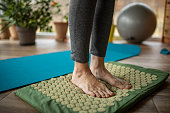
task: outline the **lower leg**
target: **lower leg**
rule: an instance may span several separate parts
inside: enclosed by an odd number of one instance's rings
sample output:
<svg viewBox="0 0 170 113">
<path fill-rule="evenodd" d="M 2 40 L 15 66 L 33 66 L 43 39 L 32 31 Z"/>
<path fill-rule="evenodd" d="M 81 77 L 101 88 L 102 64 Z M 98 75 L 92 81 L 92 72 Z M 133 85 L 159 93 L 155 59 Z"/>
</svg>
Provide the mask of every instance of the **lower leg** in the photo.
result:
<svg viewBox="0 0 170 113">
<path fill-rule="evenodd" d="M 110 33 L 111 26 L 112 24 L 114 8 L 114 4 L 115 0 L 98 0 L 97 3 L 96 9 L 95 12 L 94 20 L 92 30 L 90 44 L 90 53 L 97 56 L 104 57 L 105 57 L 106 53 L 107 45 L 108 45 L 108 41 Z"/>
<path fill-rule="evenodd" d="M 100 57 L 93 55 L 91 55 L 91 60 L 90 67 L 91 71 L 96 78 L 103 80 L 107 82 L 111 85 L 117 87 L 121 89 L 127 89 L 131 88 L 131 85 L 127 82 L 121 79 L 115 77 L 105 68 L 104 63 L 104 57 Z"/>
<path fill-rule="evenodd" d="M 131 87 L 127 82 L 113 76 L 111 74 L 105 67 L 104 64 L 104 58 L 106 54 L 106 50 L 107 48 L 110 31 L 111 26 L 112 22 L 113 13 L 114 9 L 114 4 L 115 0 L 98 0 L 97 2 L 97 6 L 95 11 L 95 15 L 93 25 L 91 38 L 90 43 L 91 62 L 90 66 L 91 70 L 91 71 L 96 78 L 103 80 L 114 86 L 118 87 L 122 89 L 125 88 L 127 89 Z"/>
</svg>

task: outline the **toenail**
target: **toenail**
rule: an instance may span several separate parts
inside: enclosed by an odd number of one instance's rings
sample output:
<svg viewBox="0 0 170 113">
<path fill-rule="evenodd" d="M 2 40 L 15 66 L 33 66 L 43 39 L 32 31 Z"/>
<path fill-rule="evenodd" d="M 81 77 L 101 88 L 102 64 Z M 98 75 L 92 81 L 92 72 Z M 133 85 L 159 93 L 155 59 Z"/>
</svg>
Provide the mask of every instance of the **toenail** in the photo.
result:
<svg viewBox="0 0 170 113">
<path fill-rule="evenodd" d="M 111 96 L 115 95 L 113 94 L 115 93 L 110 93 Z"/>
</svg>

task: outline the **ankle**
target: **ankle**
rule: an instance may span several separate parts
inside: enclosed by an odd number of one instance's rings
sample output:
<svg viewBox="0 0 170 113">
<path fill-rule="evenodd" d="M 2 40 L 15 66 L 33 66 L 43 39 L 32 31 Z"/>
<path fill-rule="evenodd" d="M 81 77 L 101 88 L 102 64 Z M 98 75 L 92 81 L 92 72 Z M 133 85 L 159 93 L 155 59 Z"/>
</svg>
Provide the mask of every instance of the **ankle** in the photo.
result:
<svg viewBox="0 0 170 113">
<path fill-rule="evenodd" d="M 103 69 L 104 67 L 104 57 L 100 57 L 93 55 L 91 55 L 91 58 L 90 69 L 99 69 L 97 68 Z"/>
<path fill-rule="evenodd" d="M 89 64 L 87 63 L 81 63 L 75 62 L 75 64 L 73 74 L 74 78 L 76 76 L 77 77 L 81 77 L 82 75 L 86 75 L 87 73 L 91 73 L 91 72 L 89 68 Z"/>
</svg>

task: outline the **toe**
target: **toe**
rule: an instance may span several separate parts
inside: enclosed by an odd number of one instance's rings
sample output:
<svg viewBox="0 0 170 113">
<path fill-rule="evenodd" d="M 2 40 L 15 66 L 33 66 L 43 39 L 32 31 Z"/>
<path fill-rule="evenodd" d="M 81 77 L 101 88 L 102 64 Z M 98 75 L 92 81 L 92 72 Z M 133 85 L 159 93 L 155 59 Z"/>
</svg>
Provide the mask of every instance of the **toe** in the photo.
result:
<svg viewBox="0 0 170 113">
<path fill-rule="evenodd" d="M 129 85 L 131 85 L 126 81 L 122 80 L 122 84 Z"/>
<path fill-rule="evenodd" d="M 124 80 L 117 78 L 121 83 L 125 85 L 130 85 L 128 86 L 132 85 L 128 82 Z"/>
<path fill-rule="evenodd" d="M 125 81 L 121 79 L 117 78 L 117 81 L 115 86 L 121 89 L 130 89 L 131 88 L 131 84 L 126 81 Z"/>
<path fill-rule="evenodd" d="M 116 81 L 115 86 L 116 87 L 121 88 L 119 89 L 124 89 L 124 85 L 122 84 L 120 83 L 122 82 Z"/>
<path fill-rule="evenodd" d="M 124 80 L 120 79 L 121 78 L 116 78 L 117 80 L 118 81 L 122 84 L 130 84 Z"/>
<path fill-rule="evenodd" d="M 123 90 L 124 89 L 130 89 L 131 88 L 131 84 L 126 81 L 120 79 L 121 84 L 125 85 L 124 86 Z"/>
<path fill-rule="evenodd" d="M 105 95 L 102 90 L 99 90 L 98 92 L 102 98 L 105 98 Z"/>
<path fill-rule="evenodd" d="M 115 95 L 114 94 L 113 92 L 108 89 L 105 89 L 105 90 L 107 93 L 108 94 L 111 96 Z"/>
<path fill-rule="evenodd" d="M 92 91 L 94 92 L 96 97 L 100 98 L 101 97 L 99 93 L 97 92 L 99 91 Z"/>
<path fill-rule="evenodd" d="M 132 86 L 129 84 L 127 84 L 127 86 L 126 84 L 124 88 L 126 89 L 130 89 Z"/>
<path fill-rule="evenodd" d="M 95 97 L 96 96 L 94 92 L 90 91 L 86 93 L 89 95 Z"/>
<path fill-rule="evenodd" d="M 102 92 L 104 93 L 106 98 L 110 97 L 110 95 L 105 91 Z"/>
<path fill-rule="evenodd" d="M 114 76 L 114 79 L 112 83 L 112 86 L 119 87 L 117 88 L 124 89 L 130 89 L 131 88 L 131 84 L 130 84 L 126 81 L 119 78 L 115 78 Z"/>
</svg>

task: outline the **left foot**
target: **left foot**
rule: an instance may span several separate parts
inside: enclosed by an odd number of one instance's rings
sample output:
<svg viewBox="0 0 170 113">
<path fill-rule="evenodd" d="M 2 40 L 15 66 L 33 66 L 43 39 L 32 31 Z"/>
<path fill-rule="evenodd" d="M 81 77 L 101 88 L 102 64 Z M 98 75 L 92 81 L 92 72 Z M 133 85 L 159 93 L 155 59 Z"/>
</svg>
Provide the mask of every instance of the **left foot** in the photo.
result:
<svg viewBox="0 0 170 113">
<path fill-rule="evenodd" d="M 95 77 L 108 83 L 113 86 L 117 87 L 121 89 L 130 89 L 131 87 L 131 85 L 127 82 L 123 80 L 113 76 L 105 67 L 99 67 L 97 68 L 91 68 L 91 71 Z"/>
<path fill-rule="evenodd" d="M 132 87 L 131 84 L 130 84 L 127 82 L 123 80 L 113 76 L 105 67 L 104 64 L 104 57 L 99 57 L 92 55 L 92 57 L 90 67 L 92 73 L 95 77 L 108 83 L 113 86 L 117 87 L 121 89 L 130 89 Z"/>
</svg>

